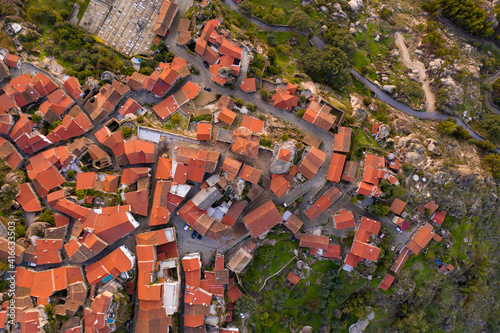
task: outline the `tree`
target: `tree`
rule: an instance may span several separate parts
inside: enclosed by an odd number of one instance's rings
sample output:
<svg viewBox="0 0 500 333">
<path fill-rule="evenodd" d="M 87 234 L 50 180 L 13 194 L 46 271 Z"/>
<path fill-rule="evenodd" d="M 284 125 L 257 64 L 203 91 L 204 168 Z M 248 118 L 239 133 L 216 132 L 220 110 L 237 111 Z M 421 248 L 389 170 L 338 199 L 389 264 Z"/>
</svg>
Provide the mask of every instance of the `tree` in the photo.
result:
<svg viewBox="0 0 500 333">
<path fill-rule="evenodd" d="M 121 130 L 122 134 L 125 139 L 129 138 L 133 133 L 133 129 L 129 127 L 128 127 L 125 126 L 121 128 Z"/>
<path fill-rule="evenodd" d="M 238 5 L 238 9 L 243 15 L 250 16 L 252 15 L 252 10 L 253 12 L 254 7 L 253 3 L 249 0 L 244 0 Z"/>
<path fill-rule="evenodd" d="M 258 253 L 259 257 L 263 260 L 264 263 L 270 263 L 275 256 L 275 251 L 273 247 L 269 245 L 264 245 L 259 248 Z"/>
<path fill-rule="evenodd" d="M 500 179 L 500 156 L 496 154 L 489 154 L 482 159 L 482 163 L 484 168 L 492 173 L 492 174 L 496 179 Z"/>
<path fill-rule="evenodd" d="M 381 203 L 379 202 L 375 202 L 374 204 L 370 206 L 369 210 L 371 213 L 381 217 L 389 214 L 390 210 L 389 206 Z"/>
<path fill-rule="evenodd" d="M 281 140 L 283 141 L 287 141 L 289 138 L 288 134 L 285 133 L 281 135 Z"/>
<path fill-rule="evenodd" d="M 489 117 L 483 122 L 483 127 L 485 128 L 487 132 L 489 137 L 494 141 L 496 142 L 500 142 L 500 115 L 493 115 Z"/>
<path fill-rule="evenodd" d="M 246 294 L 243 294 L 235 303 L 234 310 L 238 313 L 254 313 L 257 309 L 257 303 L 255 299 L 251 296 Z"/>
<path fill-rule="evenodd" d="M 52 210 L 48 209 L 45 209 L 40 215 L 39 220 L 43 222 L 48 222 L 46 223 L 54 224 L 55 220 L 54 219 Z"/>
<path fill-rule="evenodd" d="M 177 125 L 181 123 L 181 119 L 179 115 L 177 114 L 175 114 L 170 117 L 170 122 L 173 124 Z"/>
<path fill-rule="evenodd" d="M 320 309 L 321 301 L 321 299 L 319 298 L 316 298 L 312 299 L 308 299 L 306 303 L 306 309 L 314 313 L 318 313 Z"/>
<path fill-rule="evenodd" d="M 302 31 L 309 29 L 311 25 L 311 22 L 309 17 L 305 12 L 301 10 L 298 10 L 293 13 L 288 22 L 288 25 L 293 28 L 297 30 Z"/>
<path fill-rule="evenodd" d="M 282 311 L 286 301 L 289 297 L 289 296 L 287 293 L 280 291 L 272 298 L 271 303 L 272 308 L 276 311 Z"/>
<path fill-rule="evenodd" d="M 42 119 L 42 117 L 41 116 L 37 114 L 33 114 L 31 117 L 31 120 L 35 123 L 39 123 Z"/>
<path fill-rule="evenodd" d="M 449 120 L 439 123 L 437 128 L 439 133 L 448 135 L 452 135 L 455 132 L 457 125 L 456 123 L 450 120 Z"/>
<path fill-rule="evenodd" d="M 240 98 L 239 98 L 235 99 L 236 106 L 237 105 L 241 107 L 244 103 L 244 101 Z"/>
<path fill-rule="evenodd" d="M 269 92 L 265 89 L 261 89 L 259 92 L 262 98 L 263 99 L 264 99 L 268 98 L 269 94 Z"/>
<path fill-rule="evenodd" d="M 270 47 L 274 47 L 278 46 L 277 38 L 275 33 L 269 33 L 266 35 L 267 43 Z"/>
<path fill-rule="evenodd" d="M 348 83 L 349 73 L 349 63 L 346 55 L 340 48 L 327 45 L 324 51 L 322 52 L 316 49 L 313 49 L 302 58 L 302 62 L 305 72 L 318 82 L 323 82 L 336 89 L 339 89 Z"/>
<path fill-rule="evenodd" d="M 357 45 L 352 34 L 349 33 L 348 29 L 344 28 L 339 28 L 337 24 L 331 24 L 325 32 L 323 36 L 324 39 L 329 45 L 340 48 L 348 57 L 350 59 L 352 59 L 357 49 Z"/>
<path fill-rule="evenodd" d="M 254 111 L 258 108 L 252 103 L 249 102 L 245 103 L 245 107 L 251 112 L 256 112 Z"/>
<path fill-rule="evenodd" d="M 301 118 L 304 116 L 305 112 L 306 111 L 302 109 L 298 109 L 300 110 L 297 110 L 296 115 L 296 117 Z"/>
<path fill-rule="evenodd" d="M 67 178 L 68 180 L 73 179 L 77 172 L 74 170 L 68 170 L 67 174 Z"/>
</svg>

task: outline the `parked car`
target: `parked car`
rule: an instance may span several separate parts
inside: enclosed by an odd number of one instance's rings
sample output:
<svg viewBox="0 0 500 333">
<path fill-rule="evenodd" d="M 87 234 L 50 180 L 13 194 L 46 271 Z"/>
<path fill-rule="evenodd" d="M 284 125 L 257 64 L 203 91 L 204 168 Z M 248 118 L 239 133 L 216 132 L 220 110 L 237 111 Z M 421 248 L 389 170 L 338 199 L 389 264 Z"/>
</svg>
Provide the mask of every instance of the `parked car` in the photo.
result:
<svg viewBox="0 0 500 333">
<path fill-rule="evenodd" d="M 197 238 L 199 240 L 203 239 L 202 238 L 202 236 L 200 233 Z"/>
<path fill-rule="evenodd" d="M 203 64 L 205 68 L 209 68 L 209 65 L 207 61 L 203 61 Z"/>
<path fill-rule="evenodd" d="M 189 230 L 189 226 L 187 223 L 184 227 L 184 230 L 187 230 L 185 231 Z"/>
<path fill-rule="evenodd" d="M 213 90 L 209 87 L 204 87 L 204 90 L 209 91 Z"/>
<path fill-rule="evenodd" d="M 398 227 L 396 227 L 396 231 L 399 233 L 402 233 L 402 230 Z"/>
<path fill-rule="evenodd" d="M 191 237 L 192 238 L 194 239 L 195 238 L 198 236 L 198 232 L 197 231 L 193 231 L 193 233 Z"/>
<path fill-rule="evenodd" d="M 379 236 L 379 238 L 383 239 L 384 238 L 386 234 L 385 233 L 381 233 Z"/>
</svg>

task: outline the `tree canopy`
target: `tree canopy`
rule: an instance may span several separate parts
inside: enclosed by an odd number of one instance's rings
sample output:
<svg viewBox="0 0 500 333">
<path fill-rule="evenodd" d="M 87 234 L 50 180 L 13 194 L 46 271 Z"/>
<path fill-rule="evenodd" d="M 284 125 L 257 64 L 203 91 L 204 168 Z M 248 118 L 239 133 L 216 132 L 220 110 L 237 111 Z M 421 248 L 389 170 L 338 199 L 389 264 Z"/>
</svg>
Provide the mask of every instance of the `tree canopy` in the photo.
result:
<svg viewBox="0 0 500 333">
<path fill-rule="evenodd" d="M 327 45 L 323 52 L 316 49 L 313 49 L 302 58 L 302 62 L 305 72 L 312 77 L 315 81 L 322 82 L 338 90 L 348 83 L 349 68 L 349 64 L 347 56 L 340 48 L 328 45 Z"/>
<path fill-rule="evenodd" d="M 246 294 L 243 294 L 235 303 L 234 310 L 238 313 L 254 313 L 257 309 L 257 303 L 255 299 L 251 296 Z"/>
<path fill-rule="evenodd" d="M 252 15 L 252 12 L 254 7 L 253 3 L 249 0 L 244 0 L 238 5 L 238 9 L 243 15 L 250 16 Z"/>
<path fill-rule="evenodd" d="M 309 29 L 311 25 L 311 22 L 309 17 L 305 12 L 301 10 L 298 10 L 293 13 L 288 22 L 288 25 L 293 28 L 297 30 L 303 31 Z"/>
</svg>

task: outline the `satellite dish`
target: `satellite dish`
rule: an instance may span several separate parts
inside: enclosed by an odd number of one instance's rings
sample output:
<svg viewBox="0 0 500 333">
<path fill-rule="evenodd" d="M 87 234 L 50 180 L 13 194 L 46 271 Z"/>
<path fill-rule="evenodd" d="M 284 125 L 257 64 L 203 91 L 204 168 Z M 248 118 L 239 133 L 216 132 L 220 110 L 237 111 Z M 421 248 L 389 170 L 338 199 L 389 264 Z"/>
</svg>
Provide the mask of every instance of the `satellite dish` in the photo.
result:
<svg viewBox="0 0 500 333">
<path fill-rule="evenodd" d="M 422 179 L 423 182 L 426 182 L 426 178 L 424 176 Z"/>
<path fill-rule="evenodd" d="M 413 178 L 414 181 L 418 181 L 419 180 L 419 176 L 418 175 L 414 175 Z"/>
</svg>

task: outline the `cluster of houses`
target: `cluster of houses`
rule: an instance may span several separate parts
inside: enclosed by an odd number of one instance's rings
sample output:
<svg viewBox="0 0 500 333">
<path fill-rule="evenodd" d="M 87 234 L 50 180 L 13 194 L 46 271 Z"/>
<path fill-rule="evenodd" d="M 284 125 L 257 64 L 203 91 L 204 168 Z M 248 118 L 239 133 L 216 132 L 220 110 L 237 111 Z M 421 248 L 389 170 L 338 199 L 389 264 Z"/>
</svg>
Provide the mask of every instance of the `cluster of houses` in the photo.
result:
<svg viewBox="0 0 500 333">
<path fill-rule="evenodd" d="M 19 169 L 25 163 L 29 181 L 20 185 L 15 206 L 29 213 L 40 213 L 46 204 L 53 213 L 54 222 L 39 235 L 30 237 L 26 247 L 16 244 L 16 263 L 38 268 L 37 272 L 25 267 L 17 267 L 16 325 L 21 331 L 40 332 L 49 320 L 43 306 L 55 304 L 55 314 L 74 316 L 81 306 L 84 311 L 83 321 L 73 318 L 63 325 L 63 332 L 108 332 L 116 329 L 120 293 L 136 294 L 138 309 L 133 325 L 137 331 L 162 332 L 173 325 L 173 314 L 179 311 L 180 284 L 184 283 L 184 332 L 202 332 L 206 324 L 219 328 L 219 332 L 239 332 L 234 328 L 220 328 L 231 321 L 234 303 L 242 293 L 229 272 L 242 273 L 251 261 L 259 239 L 263 239 L 273 227 L 281 224 L 290 230 L 310 255 L 335 260 L 342 260 L 342 248 L 320 232 L 309 234 L 300 231 L 304 223 L 299 217 L 296 204 L 281 212 L 272 200 L 286 196 L 303 182 L 313 179 L 327 160 L 327 154 L 319 148 L 321 140 L 309 132 L 303 140 L 306 145 L 301 154 L 293 141 L 274 144 L 270 170 L 262 170 L 254 166 L 259 154 L 261 136 L 267 125 L 265 121 L 246 114 L 236 129 L 237 107 L 233 98 L 222 96 L 212 109 L 213 121 L 196 123 L 196 137 L 199 144 L 213 139 L 213 127 L 218 126 L 216 141 L 230 144 L 224 152 L 210 150 L 211 146 L 181 143 L 160 151 L 158 143 L 135 137 L 125 138 L 121 130 L 122 122 L 146 111 L 132 96 L 137 92 L 146 91 L 163 100 L 151 109 L 164 122 L 176 112 L 192 114 L 192 103 L 203 91 L 200 86 L 188 80 L 189 69 L 185 60 L 177 57 L 170 63 L 164 63 L 149 76 L 133 73 L 124 85 L 115 79 L 98 90 L 89 85 L 81 86 L 77 79 L 69 78 L 61 86 L 42 73 L 21 75 L 5 84 L 0 95 L 0 132 L 11 140 L 0 137 L 0 157 L 13 169 Z M 322 131 L 333 131 L 333 152 L 325 179 L 330 182 L 303 212 L 309 220 L 315 221 L 343 195 L 336 184 L 343 180 L 356 186 L 358 194 L 377 198 L 381 195 L 380 181 L 384 179 L 398 185 L 399 159 L 393 154 L 382 156 L 366 153 L 362 163 L 346 160 L 351 147 L 352 128 L 338 126 L 344 113 L 326 102 L 311 100 L 302 118 Z M 220 21 L 209 20 L 196 41 L 195 52 L 207 62 L 213 80 L 223 86 L 240 73 L 243 50 L 219 30 Z M 240 243 L 228 257 L 217 253 L 213 268 L 202 269 L 202 259 L 199 253 L 188 253 L 179 260 L 176 230 L 166 226 L 176 214 L 199 235 L 220 242 L 235 238 L 238 221 L 250 237 Z M 381 223 L 363 216 L 357 228 L 352 211 L 343 210 L 332 216 L 335 230 L 355 228 L 356 232 L 351 246 L 344 257 L 343 269 L 350 271 L 365 260 L 377 262 L 381 250 L 371 240 L 380 233 Z M 431 240 L 442 241 L 432 224 L 442 225 L 446 215 L 433 201 L 416 208 L 422 215 L 429 214 L 430 222 L 424 224 L 396 255 L 392 271 L 397 275 L 411 254 L 419 254 Z M 280 87 L 272 97 L 272 105 L 281 109 L 294 112 L 299 102 L 298 87 L 290 83 Z M 161 36 L 166 35 L 178 7 L 171 3 L 164 5 L 154 31 Z M 389 208 L 395 215 L 393 221 L 403 231 L 409 227 L 405 202 L 396 197 Z M 38 103 L 36 114 L 54 127 L 45 135 L 25 110 Z M 246 78 L 240 86 L 245 93 L 256 92 L 256 78 Z M 177 43 L 191 35 L 188 22 L 182 20 Z M 135 248 L 114 245 L 131 234 L 135 235 Z M 300 280 L 300 275 L 291 271 L 285 284 L 292 289 Z M 387 290 L 396 278 L 389 273 L 380 284 L 380 289 Z M 9 55 L 5 60 L 8 67 L 20 67 L 19 59 Z M 0 237 L 0 257 L 7 257 L 7 240 Z M 147 218 L 151 231 L 136 234 Z M 6 310 L 0 311 L 0 329 L 5 326 Z M 452 271 L 452 264 L 441 264 L 438 269 Z M 103 200 L 106 196 L 118 199 L 112 205 Z M 62 290 L 68 290 L 64 298 L 57 293 Z M 356 176 L 361 166 L 363 170 L 361 179 Z M 263 188 L 263 181 L 269 181 L 269 189 Z M 181 266 L 186 280 L 181 282 Z"/>
</svg>

